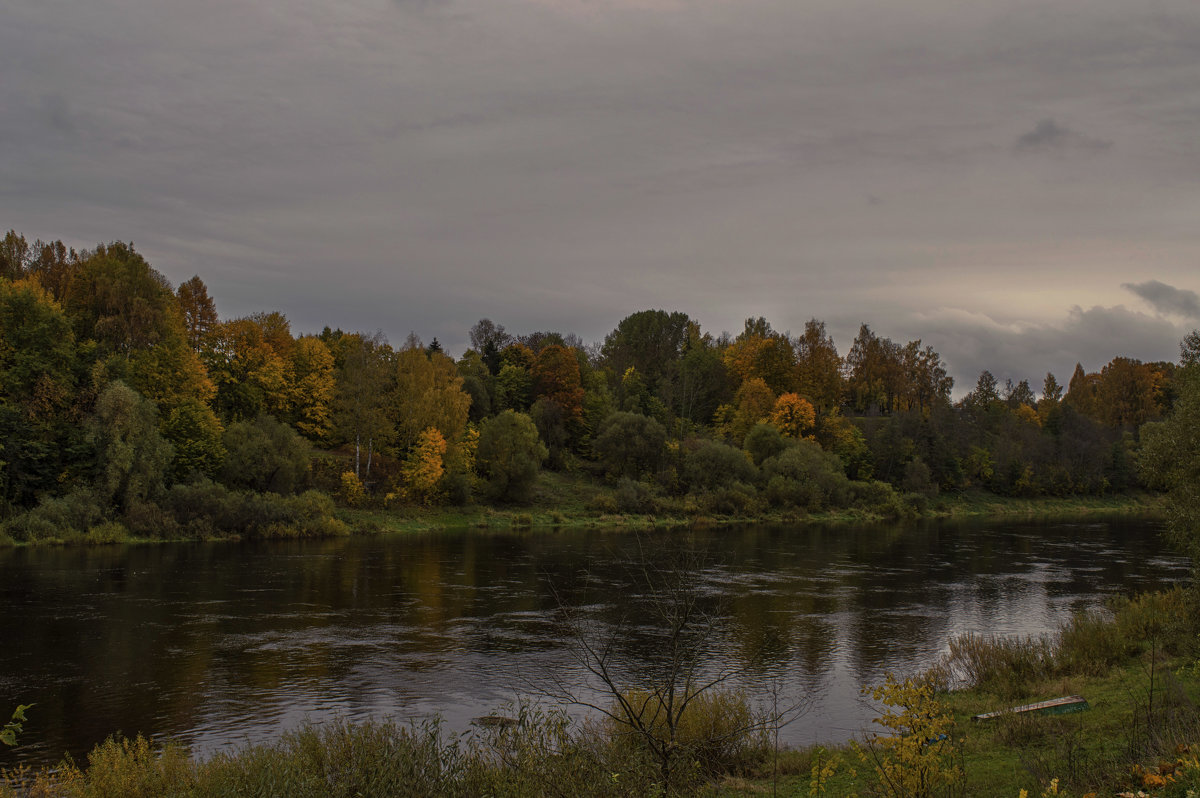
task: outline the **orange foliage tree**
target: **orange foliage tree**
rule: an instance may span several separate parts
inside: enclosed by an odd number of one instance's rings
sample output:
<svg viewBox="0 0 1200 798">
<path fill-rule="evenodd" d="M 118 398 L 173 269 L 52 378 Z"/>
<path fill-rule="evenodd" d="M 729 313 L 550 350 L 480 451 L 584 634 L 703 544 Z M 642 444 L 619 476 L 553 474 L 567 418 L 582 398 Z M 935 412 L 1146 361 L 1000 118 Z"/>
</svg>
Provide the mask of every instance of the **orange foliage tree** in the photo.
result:
<svg viewBox="0 0 1200 798">
<path fill-rule="evenodd" d="M 795 438 L 799 438 L 814 428 L 816 421 L 815 409 L 809 401 L 795 393 L 786 393 L 779 396 L 770 415 L 770 420 L 784 435 Z"/>
<path fill-rule="evenodd" d="M 538 355 L 532 371 L 535 396 L 551 400 L 558 404 L 570 422 L 579 422 L 582 418 L 582 405 L 584 394 L 577 357 L 572 349 L 558 345 L 548 345 Z"/>
</svg>

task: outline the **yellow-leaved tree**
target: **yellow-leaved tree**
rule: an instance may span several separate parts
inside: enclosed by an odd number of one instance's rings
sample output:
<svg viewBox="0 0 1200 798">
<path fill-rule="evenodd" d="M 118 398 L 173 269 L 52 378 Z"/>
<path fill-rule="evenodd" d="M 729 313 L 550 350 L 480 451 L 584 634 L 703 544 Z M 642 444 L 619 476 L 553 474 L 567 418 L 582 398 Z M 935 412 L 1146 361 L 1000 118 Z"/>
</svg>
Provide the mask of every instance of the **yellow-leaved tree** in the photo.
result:
<svg viewBox="0 0 1200 798">
<path fill-rule="evenodd" d="M 432 503 L 437 496 L 439 484 L 445 471 L 444 458 L 447 448 L 446 440 L 438 429 L 431 426 L 421 432 L 406 461 L 403 470 L 403 477 L 407 496 L 426 505 Z"/>
<path fill-rule="evenodd" d="M 291 415 L 287 418 L 297 430 L 310 439 L 321 440 L 328 436 L 332 427 L 332 414 L 336 388 L 334 373 L 334 358 L 328 347 L 321 339 L 314 336 L 303 336 L 296 340 L 291 355 Z"/>
<path fill-rule="evenodd" d="M 408 347 L 395 355 L 394 385 L 388 407 L 395 429 L 393 442 L 397 452 L 402 456 L 417 444 L 419 437 L 430 427 L 435 427 L 442 435 L 444 440 L 456 442 L 462 438 L 467 426 L 471 397 L 462 390 L 463 381 L 453 360 L 441 353 L 427 354 L 422 348 Z"/>
<path fill-rule="evenodd" d="M 862 692 L 881 702 L 886 709 L 873 721 L 888 730 L 883 734 L 871 734 L 863 744 L 855 744 L 863 761 L 873 766 L 878 783 L 878 794 L 892 798 L 925 798 L 965 795 L 965 787 L 959 742 L 953 738 L 954 721 L 934 695 L 934 688 L 926 681 L 910 677 L 901 681 L 889 672 L 883 685 L 863 688 Z"/>
<path fill-rule="evenodd" d="M 776 401 L 775 395 L 765 381 L 756 377 L 745 381 L 738 390 L 733 405 L 719 407 L 714 417 L 722 435 L 737 445 L 741 445 L 746 435 L 756 424 L 768 420 Z"/>
</svg>

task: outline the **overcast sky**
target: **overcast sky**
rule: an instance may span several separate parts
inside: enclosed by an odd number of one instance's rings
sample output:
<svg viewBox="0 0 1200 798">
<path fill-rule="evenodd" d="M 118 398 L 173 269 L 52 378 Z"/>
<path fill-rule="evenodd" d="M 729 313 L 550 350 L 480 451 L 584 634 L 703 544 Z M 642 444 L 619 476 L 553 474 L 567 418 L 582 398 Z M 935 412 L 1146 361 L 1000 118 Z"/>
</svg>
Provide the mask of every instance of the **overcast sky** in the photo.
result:
<svg viewBox="0 0 1200 798">
<path fill-rule="evenodd" d="M 280 309 L 299 333 L 329 326 L 382 331 L 398 343 L 411 331 L 461 353 L 471 324 L 486 315 L 515 333 L 547 328 L 599 341 L 624 316 L 647 307 L 686 311 L 710 332 L 739 331 L 746 316 L 765 315 L 777 329 L 799 331 L 810 317 L 825 320 L 844 354 L 862 322 L 895 341 L 922 338 L 945 356 L 962 394 L 983 368 L 1039 386 L 1047 369 L 1065 382 L 1077 360 L 1093 371 L 1116 355 L 1176 361 L 1179 341 L 1200 319 L 1200 2 L 1181 0 L 452 0 L 6 0 L 0 10 L 0 227 L 82 248 L 115 239 L 130 241 L 175 284 L 199 273 L 225 317 Z"/>
</svg>

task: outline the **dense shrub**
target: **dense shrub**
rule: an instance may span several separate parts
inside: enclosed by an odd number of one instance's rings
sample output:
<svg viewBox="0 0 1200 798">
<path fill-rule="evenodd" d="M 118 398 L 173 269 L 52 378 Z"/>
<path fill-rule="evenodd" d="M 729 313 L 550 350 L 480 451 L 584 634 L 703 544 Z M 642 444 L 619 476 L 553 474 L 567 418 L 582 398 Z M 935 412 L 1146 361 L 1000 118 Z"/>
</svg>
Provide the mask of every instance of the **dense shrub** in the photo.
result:
<svg viewBox="0 0 1200 798">
<path fill-rule="evenodd" d="M 666 451 L 666 430 L 657 420 L 636 412 L 614 412 L 603 421 L 593 444 L 593 448 L 609 476 L 636 479 L 655 472 L 660 466 Z"/>
<path fill-rule="evenodd" d="M 905 492 L 918 494 L 930 498 L 937 495 L 938 487 L 932 480 L 932 474 L 931 470 L 920 457 L 916 457 L 905 466 L 904 473 L 901 483 L 901 487 Z"/>
<path fill-rule="evenodd" d="M 706 513 L 737 516 L 746 515 L 752 515 L 761 509 L 756 491 L 753 486 L 742 482 L 733 482 L 713 489 L 705 493 L 699 494 L 698 498 L 700 505 Z"/>
<path fill-rule="evenodd" d="M 135 536 L 145 538 L 155 537 L 160 538 L 174 538 L 179 536 L 180 528 L 173 514 L 158 503 L 140 502 L 132 506 L 123 514 L 122 519 L 124 525 Z"/>
<path fill-rule="evenodd" d="M 755 465 L 761 466 L 765 460 L 779 455 L 796 443 L 795 439 L 787 438 L 776 426 L 766 423 L 760 423 L 751 429 L 744 439 L 743 448 L 750 454 Z"/>
<path fill-rule="evenodd" d="M 767 484 L 763 492 L 764 497 L 772 507 L 783 508 L 797 508 L 807 510 L 818 510 L 821 505 L 821 493 L 818 485 L 814 482 L 807 481 L 803 482 L 776 474 L 769 477 Z"/>
<path fill-rule="evenodd" d="M 1161 652 L 1176 652 L 1195 637 L 1197 623 L 1187 590 L 1177 587 L 1171 590 L 1142 594 L 1132 599 L 1120 598 L 1112 602 L 1113 614 L 1094 611 L 1077 612 L 1060 627 L 1056 635 L 1020 638 L 998 638 L 972 634 L 951 638 L 949 651 L 930 673 L 931 678 L 946 685 L 958 684 L 992 691 L 1006 698 L 1024 697 L 1040 681 L 1050 677 L 1077 675 L 1102 675 L 1134 653 L 1154 647 Z"/>
<path fill-rule="evenodd" d="M 5 533 L 18 541 L 35 541 L 73 540 L 86 534 L 91 527 L 102 522 L 105 514 L 103 506 L 94 492 L 86 488 L 78 488 L 61 497 L 44 497 L 36 507 L 8 520 L 3 527 Z"/>
<path fill-rule="evenodd" d="M 644 483 L 626 478 L 620 480 L 614 493 L 616 506 L 621 513 L 639 514 L 653 513 L 655 509 L 655 503 L 653 491 Z"/>
<path fill-rule="evenodd" d="M 1133 640 L 1124 636 L 1116 623 L 1104 614 L 1092 611 L 1075 613 L 1072 617 L 1059 631 L 1056 664 L 1058 670 L 1085 675 L 1103 675 L 1113 666 L 1129 655 L 1131 646 L 1137 646 Z"/>
<path fill-rule="evenodd" d="M 227 453 L 221 472 L 221 482 L 230 488 L 272 492 L 285 495 L 297 492 L 303 487 L 309 468 L 310 451 L 308 443 L 291 428 L 270 416 L 264 415 L 253 420 L 232 424 L 226 429 L 222 439 Z"/>
<path fill-rule="evenodd" d="M 91 545 L 105 545 L 123 543 L 130 541 L 130 531 L 123 523 L 111 521 L 91 528 L 83 538 L 84 542 Z"/>
<path fill-rule="evenodd" d="M 876 480 L 870 481 L 854 481 L 849 483 L 850 493 L 850 501 L 854 506 L 875 512 L 886 517 L 902 517 L 906 512 L 901 498 L 889 483 Z"/>
<path fill-rule="evenodd" d="M 548 451 L 539 439 L 536 427 L 528 415 L 507 410 L 482 424 L 476 456 L 476 465 L 484 481 L 484 492 L 491 500 L 521 502 L 528 500 L 542 463 L 548 457 Z"/>
<path fill-rule="evenodd" d="M 851 485 L 837 456 L 823 451 L 816 443 L 802 439 L 780 454 L 764 461 L 762 471 L 770 490 L 772 481 L 776 487 L 770 492 L 781 500 L 796 499 L 792 504 L 812 510 L 849 506 L 852 500 Z"/>
<path fill-rule="evenodd" d="M 1195 644 L 1200 618 L 1196 611 L 1196 593 L 1194 588 L 1189 590 L 1177 585 L 1170 590 L 1142 593 L 1132 598 L 1120 597 L 1114 600 L 1111 605 L 1117 625 L 1123 638 L 1147 643 L 1152 641 L 1161 650 L 1171 653 L 1178 653 Z"/>
<path fill-rule="evenodd" d="M 193 484 L 172 486 L 164 501 L 165 508 L 171 515 L 184 536 L 199 538 L 239 536 L 250 537 L 334 536 L 344 534 L 348 531 L 343 523 L 333 518 L 334 502 L 328 495 L 311 490 L 297 496 L 284 497 L 274 494 L 257 494 L 252 492 L 232 491 L 219 484 L 205 480 Z"/>
<path fill-rule="evenodd" d="M 683 485 L 692 490 L 708 490 L 729 486 L 736 482 L 751 483 L 757 481 L 758 471 L 741 449 L 711 440 L 692 440 L 685 445 L 681 474 Z"/>
<path fill-rule="evenodd" d="M 619 505 L 616 496 L 614 492 L 604 491 L 595 494 L 588 501 L 586 506 L 590 511 L 601 514 L 608 515 L 615 514 L 620 511 Z"/>
</svg>

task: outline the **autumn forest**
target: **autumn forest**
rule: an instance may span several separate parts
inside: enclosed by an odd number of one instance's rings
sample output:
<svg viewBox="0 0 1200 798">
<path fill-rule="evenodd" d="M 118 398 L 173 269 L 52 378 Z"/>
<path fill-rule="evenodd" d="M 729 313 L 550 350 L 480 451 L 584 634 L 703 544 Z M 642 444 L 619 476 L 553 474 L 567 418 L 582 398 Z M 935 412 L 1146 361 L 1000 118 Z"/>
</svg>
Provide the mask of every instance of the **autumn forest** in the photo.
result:
<svg viewBox="0 0 1200 798">
<path fill-rule="evenodd" d="M 82 252 L 8 233 L 0 249 L 0 537 L 17 541 L 343 534 L 348 529 L 335 515 L 337 506 L 519 505 L 534 498 L 543 468 L 606 486 L 595 511 L 750 516 L 770 508 L 803 513 L 846 508 L 887 516 L 919 514 L 938 497 L 970 489 L 1006 496 L 1100 495 L 1145 487 L 1138 470 L 1142 426 L 1168 414 L 1179 390 L 1175 364 L 1115 357 L 1099 371 L 1001 383 L 986 370 L 958 402 L 940 354 L 920 341 L 894 342 L 863 324 L 849 351 L 840 354 L 821 320 L 810 320 L 799 335 L 779 332 L 764 318 L 748 319 L 739 334 L 712 335 L 685 313 L 646 309 L 627 316 L 598 344 L 552 330 L 516 334 L 485 318 L 469 329 L 471 347 L 458 360 L 414 335 L 397 347 L 380 335 L 326 328 L 318 334 L 295 335 L 279 311 L 222 320 L 200 276 L 174 287 L 129 244 L 115 242 Z M 1194 333 L 1183 346 L 1185 364 L 1200 349 Z"/>
</svg>

